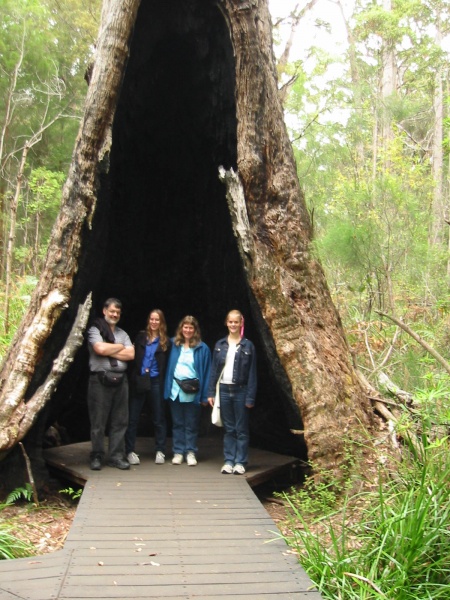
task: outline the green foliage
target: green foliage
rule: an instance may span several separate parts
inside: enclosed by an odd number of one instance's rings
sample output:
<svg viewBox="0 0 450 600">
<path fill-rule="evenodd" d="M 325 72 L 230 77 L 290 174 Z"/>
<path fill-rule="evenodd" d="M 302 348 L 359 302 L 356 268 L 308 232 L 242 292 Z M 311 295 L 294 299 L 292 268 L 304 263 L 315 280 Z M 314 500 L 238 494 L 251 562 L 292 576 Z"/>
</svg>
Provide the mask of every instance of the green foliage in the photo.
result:
<svg viewBox="0 0 450 600">
<path fill-rule="evenodd" d="M 338 497 L 335 490 L 336 488 L 335 484 L 320 482 L 315 484 L 313 478 L 307 478 L 302 488 L 298 490 L 291 489 L 289 496 L 289 502 L 291 507 L 298 511 L 304 516 L 312 516 L 319 515 L 323 516 L 333 514 L 336 509 L 338 501 Z M 286 493 L 276 493 L 275 496 L 286 497 Z"/>
<path fill-rule="evenodd" d="M 411 431 L 406 438 L 410 454 L 395 468 L 399 476 L 392 481 L 380 468 L 377 487 L 353 496 L 347 492 L 340 502 L 340 510 L 336 511 L 336 500 L 333 496 L 327 504 L 322 488 L 318 487 L 318 500 L 312 500 L 308 496 L 316 492 L 311 488 L 298 494 L 291 493 L 286 496 L 292 511 L 292 534 L 284 538 L 299 553 L 299 560 L 317 586 L 324 599 L 391 599 L 402 600 L 443 599 L 447 597 L 450 578 L 450 537 L 449 533 L 450 513 L 450 457 L 448 437 L 435 438 L 435 431 L 430 425 L 430 414 L 436 420 L 442 409 L 437 409 L 429 394 L 420 411 L 422 436 L 416 439 Z M 308 518 L 312 507 L 317 515 L 315 522 Z M 359 506 L 358 519 L 353 519 L 355 505 Z M 449 410 L 448 396 L 444 412 Z M 318 523 L 323 534 L 317 535 Z"/>
<path fill-rule="evenodd" d="M 17 538 L 12 531 L 12 528 L 3 522 L 0 525 L 0 560 L 19 558 L 29 556 L 33 554 L 33 547 Z"/>
<path fill-rule="evenodd" d="M 31 198 L 28 202 L 28 212 L 32 214 L 40 213 L 51 210 L 50 217 L 53 220 L 58 211 L 60 202 L 62 186 L 65 180 L 65 174 L 61 172 L 54 172 L 49 170 L 44 167 L 38 167 L 31 172 L 28 183 L 30 191 L 32 194 Z"/>
<path fill-rule="evenodd" d="M 30 273 L 37 275 L 59 205 L 61 182 L 65 177 L 72 153 L 86 94 L 85 70 L 92 58 L 98 29 L 101 0 L 72 0 L 62 3 L 57 0 L 0 0 L 0 21 L 3 25 L 0 40 L 0 98 L 0 130 L 1 134 L 0 155 L 0 239 L 5 240 L 11 223 L 15 230 L 15 263 L 11 269 L 20 276 Z M 5 277 L 5 245 L 0 242 L 0 274 Z M 19 181 L 21 192 L 15 225 L 16 210 L 12 203 Z M 28 152 L 23 172 L 19 171 L 26 142 L 33 150 Z"/>
<path fill-rule="evenodd" d="M 28 482 L 25 487 L 21 487 L 17 488 L 10 493 L 7 497 L 5 501 L 5 505 L 13 504 L 22 498 L 30 502 L 33 497 L 33 492 L 32 487 Z"/>
<path fill-rule="evenodd" d="M 369 2 L 357 2 L 349 22 L 349 45 L 347 53 L 335 56 L 317 47 L 309 49 L 307 61 L 296 61 L 295 66 L 302 74 L 291 90 L 285 109 L 297 164 L 298 175 L 313 219 L 316 252 L 324 267 L 331 290 L 340 308 L 343 288 L 355 292 L 346 296 L 367 318 L 373 308 L 399 313 L 398 299 L 414 296 L 417 302 L 437 302 L 448 293 L 448 229 L 442 227 L 442 244 L 430 244 L 429 234 L 433 221 L 433 205 L 436 186 L 432 169 L 434 158 L 428 141 L 432 139 L 435 123 L 433 110 L 437 66 L 448 64 L 448 52 L 436 42 L 432 34 L 438 20 L 444 30 L 450 19 L 447 4 L 411 2 L 404 0 L 388 8 Z M 388 52 L 392 54 L 395 85 L 388 96 L 379 90 L 384 77 Z M 444 197 L 447 192 L 448 161 L 444 161 L 442 179 Z"/>
<path fill-rule="evenodd" d="M 75 501 L 80 499 L 79 498 L 81 497 L 83 490 L 81 487 L 77 489 L 76 490 L 71 487 L 70 487 L 60 490 L 60 493 L 65 494 L 67 494 L 71 499 Z"/>
<path fill-rule="evenodd" d="M 0 522 L 0 560 L 18 558 L 33 555 L 33 546 L 20 540 L 14 535 L 12 526 L 6 521 L 2 519 Z M 22 498 L 30 502 L 32 498 L 32 489 L 30 484 L 26 484 L 24 487 L 17 488 L 9 494 L 4 502 L 0 504 L 0 512 Z"/>
<path fill-rule="evenodd" d="M 10 307 L 10 328 L 7 334 L 1 333 L 5 331 L 4 324 L 4 314 L 0 310 L 0 363 L 11 342 L 17 328 L 30 301 L 31 295 L 37 283 L 37 278 L 29 276 L 19 279 L 15 282 L 12 297 L 12 301 Z M 3 285 L 0 281 L 0 305 L 3 305 Z"/>
</svg>

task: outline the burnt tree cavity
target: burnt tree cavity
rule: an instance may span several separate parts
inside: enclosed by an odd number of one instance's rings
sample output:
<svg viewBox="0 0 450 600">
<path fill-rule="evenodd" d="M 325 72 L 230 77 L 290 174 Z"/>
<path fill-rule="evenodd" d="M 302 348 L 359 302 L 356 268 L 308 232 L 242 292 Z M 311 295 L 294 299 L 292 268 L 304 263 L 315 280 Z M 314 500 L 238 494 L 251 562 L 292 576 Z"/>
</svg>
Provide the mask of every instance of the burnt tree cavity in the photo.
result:
<svg viewBox="0 0 450 600">
<path fill-rule="evenodd" d="M 261 339 L 265 323 L 255 323 L 251 309 L 252 303 L 233 233 L 223 185 L 218 178 L 219 166 L 236 169 L 237 135 L 235 96 L 235 65 L 230 35 L 222 14 L 214 2 L 141 2 L 131 43 L 131 48 L 112 130 L 112 151 L 102 179 L 92 230 L 85 242 L 87 246 L 74 287 L 74 297 L 82 298 L 93 289 L 94 311 L 99 312 L 106 296 L 118 296 L 125 305 L 121 324 L 133 338 L 144 325 L 149 311 L 156 306 L 164 311 L 171 336 L 180 318 L 193 313 L 199 320 L 204 341 L 212 348 L 215 341 L 225 334 L 224 317 L 230 308 L 239 308 L 246 315 L 246 333 L 257 347 L 259 362 L 259 386 L 256 407 L 252 414 L 252 443 L 274 450 L 303 456 L 306 452 L 298 437 L 290 434 L 290 428 L 301 428 L 298 411 L 294 410 L 289 381 L 280 367 L 274 349 L 272 357 L 265 356 Z M 70 440 L 87 439 L 89 430 L 85 402 L 87 352 L 80 352 L 71 371 L 65 376 L 52 403 L 52 415 L 67 429 Z"/>
</svg>

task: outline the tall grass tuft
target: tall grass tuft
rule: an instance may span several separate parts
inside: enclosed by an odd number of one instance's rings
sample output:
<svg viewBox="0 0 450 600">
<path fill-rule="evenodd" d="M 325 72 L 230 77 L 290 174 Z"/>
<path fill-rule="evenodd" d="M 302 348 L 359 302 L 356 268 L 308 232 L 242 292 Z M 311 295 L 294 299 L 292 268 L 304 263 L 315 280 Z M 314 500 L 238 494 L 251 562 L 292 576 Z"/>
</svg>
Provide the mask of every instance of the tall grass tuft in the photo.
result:
<svg viewBox="0 0 450 600">
<path fill-rule="evenodd" d="M 450 595 L 450 457 L 448 438 L 430 439 L 426 423 L 421 426 L 422 434 L 420 439 L 407 438 L 403 461 L 399 464 L 395 479 L 388 479 L 380 472 L 377 487 L 354 496 L 346 493 L 338 509 L 312 520 L 308 516 L 309 504 L 303 512 L 301 503 L 292 493 L 286 495 L 292 513 L 291 534 L 282 537 L 299 553 L 299 560 L 325 599 L 336 600 L 375 600 L 379 599 L 406 600 L 448 599 Z M 355 505 L 359 507 L 357 520 L 354 509 Z"/>
<path fill-rule="evenodd" d="M 34 550 L 33 546 L 17 538 L 14 534 L 11 527 L 3 523 L 0 526 L 0 560 L 28 557 L 34 554 Z"/>
</svg>

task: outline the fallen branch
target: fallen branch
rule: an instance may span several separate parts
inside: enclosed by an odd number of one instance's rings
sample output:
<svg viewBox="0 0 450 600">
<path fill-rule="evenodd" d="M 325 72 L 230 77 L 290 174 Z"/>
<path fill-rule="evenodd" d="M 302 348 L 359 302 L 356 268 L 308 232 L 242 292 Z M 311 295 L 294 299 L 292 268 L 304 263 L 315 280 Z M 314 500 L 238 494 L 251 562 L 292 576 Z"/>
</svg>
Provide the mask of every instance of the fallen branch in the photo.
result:
<svg viewBox="0 0 450 600">
<path fill-rule="evenodd" d="M 410 393 L 403 390 L 391 381 L 385 373 L 379 373 L 378 377 L 378 381 L 380 385 L 384 389 L 390 394 L 394 396 L 403 402 L 407 405 L 412 405 L 413 401 L 413 395 Z"/>
<path fill-rule="evenodd" d="M 398 319 L 392 316 L 386 314 L 380 311 L 374 311 L 379 315 L 388 319 L 395 323 L 397 325 L 409 335 L 417 342 L 438 361 L 445 370 L 450 374 L 450 364 L 433 348 L 417 334 L 412 330 L 408 326 Z"/>
</svg>

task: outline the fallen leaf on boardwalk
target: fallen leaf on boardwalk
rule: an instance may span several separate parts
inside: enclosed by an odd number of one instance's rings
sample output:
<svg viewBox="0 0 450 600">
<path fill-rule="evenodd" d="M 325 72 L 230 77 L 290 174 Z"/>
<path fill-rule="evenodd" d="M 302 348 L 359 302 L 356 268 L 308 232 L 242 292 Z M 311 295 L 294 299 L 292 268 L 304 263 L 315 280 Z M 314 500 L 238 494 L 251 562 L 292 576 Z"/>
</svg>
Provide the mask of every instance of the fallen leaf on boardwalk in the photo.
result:
<svg viewBox="0 0 450 600">
<path fill-rule="evenodd" d="M 103 561 L 99 561 L 97 564 L 99 565 L 97 566 L 103 566 L 104 564 L 104 562 Z"/>
<path fill-rule="evenodd" d="M 96 550 L 96 547 L 91 547 L 88 549 L 92 550 Z"/>
<path fill-rule="evenodd" d="M 158 554 L 155 552 L 153 553 L 149 553 L 148 557 L 149 556 L 155 556 Z"/>
<path fill-rule="evenodd" d="M 149 563 L 153 566 L 160 566 L 160 564 L 156 562 L 152 561 Z"/>
<path fill-rule="evenodd" d="M 141 552 L 142 550 L 142 548 L 138 548 L 134 551 L 137 552 Z"/>
<path fill-rule="evenodd" d="M 119 482 L 116 484 L 116 487 L 120 487 L 122 484 L 123 483 Z"/>
</svg>

